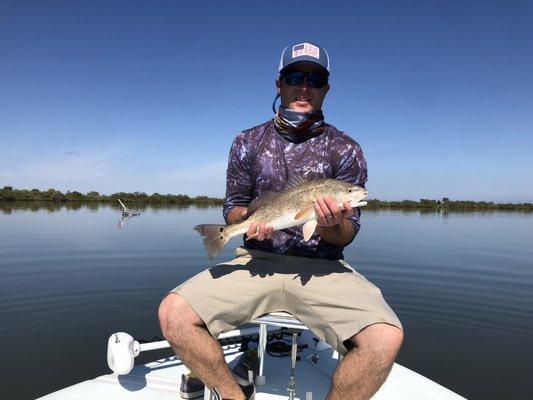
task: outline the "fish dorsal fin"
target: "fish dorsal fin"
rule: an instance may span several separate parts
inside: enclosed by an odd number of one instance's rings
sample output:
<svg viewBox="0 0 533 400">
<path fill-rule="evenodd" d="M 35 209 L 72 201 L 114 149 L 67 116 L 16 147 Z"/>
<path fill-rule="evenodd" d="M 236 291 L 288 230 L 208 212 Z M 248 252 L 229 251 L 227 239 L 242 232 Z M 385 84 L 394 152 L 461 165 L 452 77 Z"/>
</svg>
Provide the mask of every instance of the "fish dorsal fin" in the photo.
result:
<svg viewBox="0 0 533 400">
<path fill-rule="evenodd" d="M 254 212 L 265 204 L 280 193 L 278 193 L 271 191 L 264 191 L 256 198 L 251 202 L 248 208 L 247 216 L 251 215 Z"/>
<path fill-rule="evenodd" d="M 294 217 L 294 220 L 297 220 L 306 219 L 311 217 L 315 215 L 314 203 L 305 206 L 298 210 Z"/>
<path fill-rule="evenodd" d="M 288 179 L 285 185 L 285 190 L 289 189 L 307 182 L 304 178 L 299 175 L 291 175 Z"/>
</svg>

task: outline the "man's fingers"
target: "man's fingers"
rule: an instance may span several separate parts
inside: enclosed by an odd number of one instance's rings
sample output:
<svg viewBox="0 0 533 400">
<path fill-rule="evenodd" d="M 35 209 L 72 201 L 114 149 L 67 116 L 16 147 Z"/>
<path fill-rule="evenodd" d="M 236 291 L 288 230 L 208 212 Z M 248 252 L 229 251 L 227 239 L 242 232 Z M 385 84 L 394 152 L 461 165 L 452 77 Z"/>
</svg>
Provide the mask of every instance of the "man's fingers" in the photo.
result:
<svg viewBox="0 0 533 400">
<path fill-rule="evenodd" d="M 317 217 L 319 226 L 331 226 L 336 225 L 342 222 L 343 216 L 342 210 L 338 206 L 333 198 L 329 197 L 324 198 L 318 197 L 315 203 L 315 210 Z"/>
<path fill-rule="evenodd" d="M 334 221 L 334 222 L 338 223 L 340 222 L 342 218 L 342 214 L 336 202 L 331 197 L 328 197 L 324 198 L 324 201 L 329 210 L 330 214 L 331 214 Z"/>
<path fill-rule="evenodd" d="M 314 205 L 316 216 L 317 214 L 318 225 L 327 225 L 327 221 L 320 202 L 321 201 L 323 205 L 323 201 L 322 198 L 318 197 Z"/>
<path fill-rule="evenodd" d="M 264 223 L 253 222 L 250 226 L 246 234 L 248 240 L 252 239 L 252 238 L 256 240 L 261 241 L 265 239 L 270 239 L 272 236 L 273 228 Z"/>
<path fill-rule="evenodd" d="M 258 233 L 256 239 L 256 240 L 261 241 L 263 241 L 265 238 L 266 228 L 265 224 L 262 223 L 258 225 Z"/>
<path fill-rule="evenodd" d="M 353 217 L 355 213 L 355 209 L 351 206 L 350 202 L 346 202 L 342 205 L 344 205 L 344 209 L 343 214 L 342 212 L 344 218 L 349 218 Z"/>
<path fill-rule="evenodd" d="M 257 222 L 253 222 L 248 229 L 247 233 L 246 231 L 247 240 L 251 239 L 256 237 L 258 232 L 258 224 Z"/>
<path fill-rule="evenodd" d="M 265 223 L 260 223 L 258 227 L 258 233 L 257 240 L 260 240 L 269 239 L 272 237 L 273 229 L 272 227 Z"/>
<path fill-rule="evenodd" d="M 320 207 L 321 213 L 325 219 L 326 220 L 327 220 L 332 217 L 332 216 L 331 212 L 324 199 L 325 198 L 319 197 L 318 197 L 316 202 L 319 206 Z"/>
</svg>

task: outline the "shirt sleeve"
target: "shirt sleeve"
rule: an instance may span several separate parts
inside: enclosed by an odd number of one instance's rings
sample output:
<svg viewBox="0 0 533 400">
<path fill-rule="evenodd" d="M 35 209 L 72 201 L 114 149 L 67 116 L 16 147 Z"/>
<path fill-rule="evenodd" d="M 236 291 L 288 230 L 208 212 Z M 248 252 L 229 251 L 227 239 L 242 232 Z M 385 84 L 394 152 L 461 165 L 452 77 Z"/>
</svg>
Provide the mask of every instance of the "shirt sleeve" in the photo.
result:
<svg viewBox="0 0 533 400">
<path fill-rule="evenodd" d="M 350 143 L 344 144 L 339 151 L 340 159 L 339 167 L 334 176 L 335 179 L 343 180 L 359 186 L 365 187 L 367 179 L 367 164 L 362 150 L 357 142 L 350 140 Z M 360 217 L 361 213 L 360 208 L 356 208 L 354 216 L 350 219 L 356 224 L 359 230 L 360 225 Z"/>
<path fill-rule="evenodd" d="M 228 159 L 228 164 L 226 178 L 226 194 L 223 209 L 223 215 L 226 220 L 230 211 L 237 206 L 248 206 L 251 202 L 253 193 L 252 170 L 252 165 L 250 161 L 251 156 L 250 151 L 243 134 L 239 134 L 235 139 L 231 147 Z"/>
</svg>

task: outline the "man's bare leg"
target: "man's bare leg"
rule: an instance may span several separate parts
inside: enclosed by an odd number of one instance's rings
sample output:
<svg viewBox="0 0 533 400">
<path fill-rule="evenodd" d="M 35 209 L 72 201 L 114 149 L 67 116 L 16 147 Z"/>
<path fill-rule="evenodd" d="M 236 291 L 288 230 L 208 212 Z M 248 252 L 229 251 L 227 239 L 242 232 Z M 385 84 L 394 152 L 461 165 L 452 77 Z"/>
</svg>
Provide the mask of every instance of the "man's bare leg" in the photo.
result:
<svg viewBox="0 0 533 400">
<path fill-rule="evenodd" d="M 401 330 L 391 325 L 381 323 L 369 326 L 349 339 L 354 346 L 345 356 L 335 371 L 327 400 L 366 400 L 371 398 L 383 384 L 391 369 L 403 339 L 403 334 Z"/>
<path fill-rule="evenodd" d="M 217 388 L 221 393 L 224 399 L 244 400 L 244 395 L 225 361 L 221 347 L 217 340 L 212 337 L 205 327 L 204 323 L 192 308 L 177 293 L 170 293 L 162 302 L 159 309 L 159 319 L 163 335 L 171 345 L 173 350 L 190 370 L 197 376 L 210 388 Z"/>
</svg>

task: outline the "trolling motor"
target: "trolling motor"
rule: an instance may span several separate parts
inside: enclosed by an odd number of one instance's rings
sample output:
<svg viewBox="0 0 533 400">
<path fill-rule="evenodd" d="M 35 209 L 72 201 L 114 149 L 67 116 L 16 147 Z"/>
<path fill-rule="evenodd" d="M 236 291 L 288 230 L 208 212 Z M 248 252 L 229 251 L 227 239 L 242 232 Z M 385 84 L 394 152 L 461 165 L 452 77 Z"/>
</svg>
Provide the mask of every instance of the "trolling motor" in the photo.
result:
<svg viewBox="0 0 533 400">
<path fill-rule="evenodd" d="M 134 368 L 134 358 L 138 356 L 141 352 L 149 351 L 167 348 L 171 347 L 168 341 L 163 340 L 145 343 L 141 343 L 125 332 L 112 333 L 108 340 L 107 353 L 107 362 L 110 369 L 119 375 L 126 375 Z M 232 340 L 231 338 L 240 337 L 250 335 L 257 335 L 257 327 L 246 327 L 222 333 L 218 336 L 218 340 Z M 280 329 L 274 326 L 264 330 L 265 339 L 268 332 L 273 332 Z"/>
</svg>

